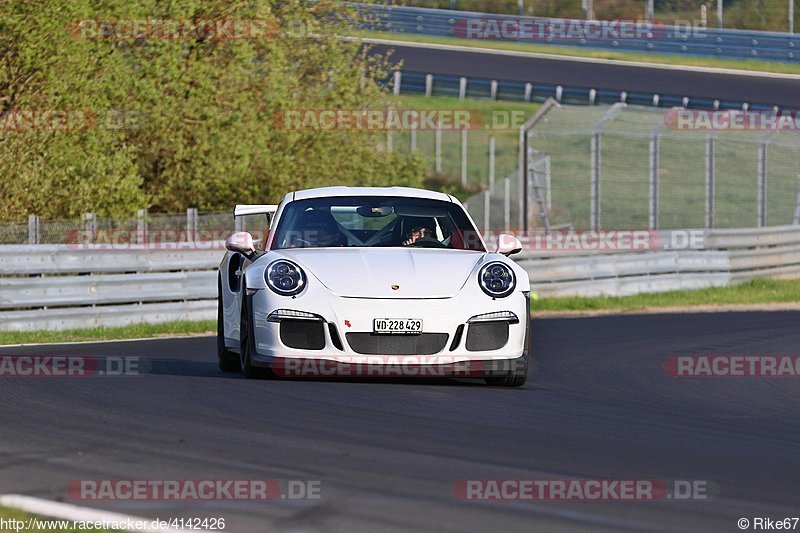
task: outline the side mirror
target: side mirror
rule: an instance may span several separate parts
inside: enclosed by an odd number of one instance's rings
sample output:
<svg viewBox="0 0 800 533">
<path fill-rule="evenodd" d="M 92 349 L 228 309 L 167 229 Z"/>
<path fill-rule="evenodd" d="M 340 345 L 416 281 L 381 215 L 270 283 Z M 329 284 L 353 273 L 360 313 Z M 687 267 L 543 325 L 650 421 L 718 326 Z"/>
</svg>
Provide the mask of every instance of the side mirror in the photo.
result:
<svg viewBox="0 0 800 533">
<path fill-rule="evenodd" d="M 237 232 L 228 237 L 225 242 L 226 249 L 233 252 L 237 252 L 249 257 L 252 253 L 256 252 L 252 235 L 248 232 Z"/>
<path fill-rule="evenodd" d="M 497 242 L 497 248 L 496 252 L 508 256 L 521 252 L 523 247 L 519 239 L 512 235 L 506 234 L 499 234 Z"/>
</svg>

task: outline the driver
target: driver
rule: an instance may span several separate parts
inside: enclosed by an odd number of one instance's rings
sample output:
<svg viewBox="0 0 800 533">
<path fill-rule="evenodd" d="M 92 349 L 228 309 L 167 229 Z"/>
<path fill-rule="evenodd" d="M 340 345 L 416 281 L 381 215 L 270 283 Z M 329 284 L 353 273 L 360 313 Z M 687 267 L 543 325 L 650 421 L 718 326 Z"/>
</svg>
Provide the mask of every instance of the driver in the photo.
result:
<svg viewBox="0 0 800 533">
<path fill-rule="evenodd" d="M 430 219 L 419 217 L 410 217 L 403 221 L 405 227 L 408 230 L 405 234 L 405 238 L 402 243 L 404 247 L 412 245 L 420 239 L 429 238 L 435 239 L 434 223 Z"/>
</svg>

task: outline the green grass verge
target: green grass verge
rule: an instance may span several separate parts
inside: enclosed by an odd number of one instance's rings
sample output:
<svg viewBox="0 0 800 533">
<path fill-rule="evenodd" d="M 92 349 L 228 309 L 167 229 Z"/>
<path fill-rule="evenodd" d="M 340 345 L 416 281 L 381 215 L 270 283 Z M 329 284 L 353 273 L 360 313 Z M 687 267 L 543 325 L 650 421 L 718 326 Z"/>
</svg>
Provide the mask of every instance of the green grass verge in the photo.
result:
<svg viewBox="0 0 800 533">
<path fill-rule="evenodd" d="M 514 51 L 537 53 L 600 59 L 688 66 L 720 68 L 767 72 L 783 74 L 800 74 L 800 64 L 772 62 L 753 60 L 692 57 L 629 52 L 620 52 L 573 47 L 503 41 L 497 41 L 407 34 L 390 32 L 365 31 L 356 33 L 357 37 L 393 40 L 420 43 L 429 43 Z"/>
<path fill-rule="evenodd" d="M 29 514 L 20 510 L 4 507 L 0 507 L 0 517 L 6 526 L 10 526 L 9 520 L 23 521 L 19 529 L 8 527 L 0 527 L 0 533 L 40 532 L 45 533 L 81 533 L 89 531 L 96 533 L 100 533 L 118 530 L 92 529 L 82 529 L 72 527 L 73 521 L 48 518 Z M 28 521 L 34 517 L 39 520 L 33 524 L 33 529 L 27 529 Z"/>
<path fill-rule="evenodd" d="M 590 311 L 601 310 L 632 311 L 663 307 L 687 307 L 724 305 L 782 303 L 800 302 L 800 280 L 780 280 L 758 279 L 728 287 L 646 294 L 623 297 L 590 297 L 542 298 L 532 301 L 531 306 L 534 313 L 538 311 Z"/>
<path fill-rule="evenodd" d="M 140 338 L 151 338 L 165 336 L 185 335 L 216 332 L 216 320 L 190 322 L 188 321 L 156 324 L 137 324 L 121 327 L 103 327 L 91 329 L 79 329 L 59 331 L 10 332 L 0 332 L 0 345 L 89 341 L 95 341 Z"/>
</svg>

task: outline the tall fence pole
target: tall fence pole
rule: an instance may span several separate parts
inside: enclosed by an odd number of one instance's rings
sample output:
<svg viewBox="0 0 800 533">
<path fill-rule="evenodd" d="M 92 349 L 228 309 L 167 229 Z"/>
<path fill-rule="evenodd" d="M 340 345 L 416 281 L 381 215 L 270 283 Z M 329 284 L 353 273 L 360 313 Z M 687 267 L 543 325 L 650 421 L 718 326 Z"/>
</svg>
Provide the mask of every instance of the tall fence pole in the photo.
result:
<svg viewBox="0 0 800 533">
<path fill-rule="evenodd" d="M 759 144 L 758 159 L 758 227 L 765 227 L 767 220 L 767 143 L 763 142 Z"/>
<path fill-rule="evenodd" d="M 706 142 L 706 166 L 705 164 L 706 185 L 705 228 L 714 228 L 715 194 L 715 140 L 713 136 L 709 135 Z"/>
<path fill-rule="evenodd" d="M 503 181 L 504 191 L 504 228 L 506 231 L 510 231 L 510 220 L 511 192 L 511 188 L 510 177 L 506 176 Z M 800 199 L 798 204 L 800 207 Z M 800 195 L 800 191 L 798 194 Z"/>
<path fill-rule="evenodd" d="M 40 217 L 36 215 L 29 215 L 28 220 L 28 244 L 41 244 L 41 228 Z"/>
<path fill-rule="evenodd" d="M 601 138 L 599 132 L 594 132 L 591 138 L 590 185 L 590 229 L 595 231 L 600 229 L 601 211 L 601 191 L 600 187 L 601 173 L 600 169 L 601 165 Z"/>
<path fill-rule="evenodd" d="M 468 158 L 467 160 L 468 152 L 468 144 L 467 129 L 462 127 L 461 132 L 461 180 L 462 186 L 467 187 L 467 174 Z"/>
<path fill-rule="evenodd" d="M 490 212 L 491 206 L 491 189 L 486 189 L 484 192 L 484 222 L 483 226 L 484 232 L 484 236 L 490 230 L 491 222 Z"/>
<path fill-rule="evenodd" d="M 549 212 L 552 208 L 552 195 L 551 172 L 551 162 L 549 154 L 548 156 L 545 156 L 545 190 L 546 206 Z"/>
<path fill-rule="evenodd" d="M 654 230 L 658 229 L 659 223 L 659 185 L 660 141 L 658 133 L 651 135 L 649 146 L 649 169 L 650 173 L 649 194 L 649 229 Z"/>
<path fill-rule="evenodd" d="M 441 128 L 438 124 L 435 133 L 435 173 L 442 173 L 442 132 Z"/>
<path fill-rule="evenodd" d="M 723 0 L 716 0 L 717 2 L 717 24 L 718 28 L 722 29 L 723 27 Z"/>
<path fill-rule="evenodd" d="M 796 199 L 796 205 L 794 214 L 792 222 L 793 225 L 797 225 L 800 224 L 800 174 L 798 174 L 798 185 Z"/>
<path fill-rule="evenodd" d="M 488 168 L 489 175 L 489 186 L 492 190 L 494 188 L 495 176 L 495 160 L 496 140 L 494 136 L 489 136 L 489 170 Z"/>
<path fill-rule="evenodd" d="M 410 146 L 411 150 L 417 150 L 417 129 L 416 125 L 413 125 L 410 132 Z"/>
<path fill-rule="evenodd" d="M 84 227 L 84 231 L 87 236 L 85 242 L 94 243 L 96 238 L 97 230 L 97 219 L 95 213 L 87 213 L 83 215 Z"/>
<path fill-rule="evenodd" d="M 186 212 L 186 226 L 187 240 L 191 242 L 195 241 L 198 230 L 198 212 L 197 208 L 188 208 Z"/>
<path fill-rule="evenodd" d="M 788 15 L 789 23 L 789 33 L 794 33 L 794 1 L 796 0 L 789 0 L 789 11 Z"/>
<path fill-rule="evenodd" d="M 137 236 L 136 238 L 137 244 L 143 244 L 147 242 L 148 238 L 148 233 L 147 210 L 145 209 L 141 209 L 137 211 Z"/>
</svg>

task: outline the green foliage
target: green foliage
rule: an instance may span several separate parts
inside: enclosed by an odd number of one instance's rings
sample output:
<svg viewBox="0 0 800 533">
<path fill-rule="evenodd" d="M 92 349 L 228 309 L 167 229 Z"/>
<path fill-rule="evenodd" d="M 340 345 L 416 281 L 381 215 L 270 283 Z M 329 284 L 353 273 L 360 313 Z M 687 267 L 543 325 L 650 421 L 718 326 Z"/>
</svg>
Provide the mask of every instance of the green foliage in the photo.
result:
<svg viewBox="0 0 800 533">
<path fill-rule="evenodd" d="M 49 0 L 12 0 L 0 9 L 0 112 L 24 110 L 88 110 L 97 120 L 77 130 L 21 131 L 0 128 L 0 194 L 6 199 L 0 208 L 0 220 L 22 220 L 29 212 L 48 217 L 72 217 L 91 210 L 102 216 L 123 216 L 145 206 L 154 211 L 177 211 L 193 205 L 204 210 L 229 209 L 235 202 L 274 202 L 289 190 L 331 184 L 362 185 L 419 185 L 423 166 L 418 156 L 379 152 L 376 135 L 355 131 L 288 131 L 277 126 L 276 118 L 283 110 L 371 109 L 384 107 L 388 99 L 377 83 L 389 74 L 388 60 L 368 57 L 357 43 L 345 42 L 335 36 L 347 30 L 342 3 L 201 1 Z M 270 38 L 224 40 L 203 38 L 93 39 L 70 23 L 79 19 L 225 19 L 277 21 L 281 30 Z"/>
</svg>

